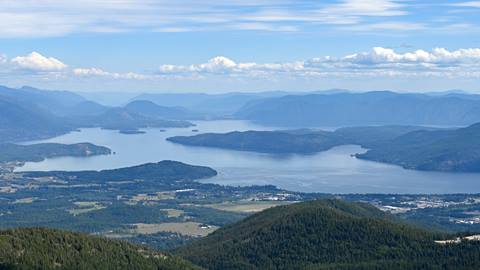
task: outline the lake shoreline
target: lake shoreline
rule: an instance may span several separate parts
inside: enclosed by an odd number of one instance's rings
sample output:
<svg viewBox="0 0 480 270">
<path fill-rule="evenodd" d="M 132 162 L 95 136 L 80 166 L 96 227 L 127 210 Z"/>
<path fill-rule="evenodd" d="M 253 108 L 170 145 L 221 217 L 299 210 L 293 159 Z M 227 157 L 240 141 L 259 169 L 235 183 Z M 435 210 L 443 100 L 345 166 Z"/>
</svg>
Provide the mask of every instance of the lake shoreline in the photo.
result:
<svg viewBox="0 0 480 270">
<path fill-rule="evenodd" d="M 145 129 L 146 134 L 123 135 L 115 131 L 92 128 L 33 143 L 46 142 L 71 143 L 86 141 L 109 147 L 116 155 L 81 158 L 70 157 L 50 159 L 37 163 L 28 162 L 21 168 L 15 171 L 56 170 L 66 170 L 70 171 L 112 169 L 169 159 L 192 164 L 212 167 L 220 172 L 218 176 L 204 181 L 225 185 L 274 185 L 280 188 L 294 191 L 345 194 L 351 193 L 416 194 L 479 193 L 480 191 L 479 174 L 449 173 L 406 170 L 398 166 L 357 159 L 351 155 L 367 150 L 356 146 L 348 145 L 309 155 L 274 155 L 230 150 L 183 146 L 166 141 L 168 137 L 179 135 L 195 135 L 189 128 L 173 128 L 161 130 L 155 128 Z M 195 121 L 199 133 L 215 132 L 220 133 L 235 130 L 243 131 L 252 130 L 278 130 L 282 128 L 260 126 L 246 121 L 234 120 L 216 120 L 214 121 Z"/>
</svg>

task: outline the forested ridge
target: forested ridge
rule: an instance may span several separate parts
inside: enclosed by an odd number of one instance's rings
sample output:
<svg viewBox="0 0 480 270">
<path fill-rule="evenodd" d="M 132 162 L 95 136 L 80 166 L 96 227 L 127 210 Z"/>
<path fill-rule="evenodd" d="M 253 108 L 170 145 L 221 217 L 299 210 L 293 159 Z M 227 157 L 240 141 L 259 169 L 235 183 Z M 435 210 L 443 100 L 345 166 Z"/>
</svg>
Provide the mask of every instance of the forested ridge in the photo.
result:
<svg viewBox="0 0 480 270">
<path fill-rule="evenodd" d="M 150 250 L 142 246 L 130 244 L 124 241 L 112 240 L 80 233 L 75 233 L 49 229 L 35 228 L 0 230 L 0 269 L 145 269 L 178 270 L 201 269 L 188 262 L 165 253 Z"/>
<path fill-rule="evenodd" d="M 401 222 L 369 205 L 362 203 L 350 203 L 338 200 L 318 200 L 273 208 L 252 216 L 233 225 L 220 229 L 209 236 L 184 247 L 179 248 L 176 253 L 201 266 L 211 269 L 480 269 L 480 242 L 463 242 L 459 244 L 445 245 L 435 244 L 435 240 L 453 237 L 445 234 L 430 232 Z"/>
</svg>

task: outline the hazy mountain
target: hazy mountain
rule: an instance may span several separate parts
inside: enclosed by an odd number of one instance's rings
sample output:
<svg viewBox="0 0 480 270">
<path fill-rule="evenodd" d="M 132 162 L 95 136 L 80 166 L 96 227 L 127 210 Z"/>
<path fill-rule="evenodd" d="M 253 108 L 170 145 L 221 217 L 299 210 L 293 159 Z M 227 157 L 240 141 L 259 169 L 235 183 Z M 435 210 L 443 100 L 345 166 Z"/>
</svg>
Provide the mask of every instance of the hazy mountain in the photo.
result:
<svg viewBox="0 0 480 270">
<path fill-rule="evenodd" d="M 360 145 L 365 148 L 373 148 L 379 145 L 389 144 L 393 139 L 414 131 L 427 130 L 439 130 L 439 128 L 426 127 L 420 126 L 406 126 L 388 125 L 386 126 L 376 126 L 354 127 L 350 127 L 340 128 L 334 131 L 333 134 L 341 138 L 345 143 L 349 144 L 353 144 Z"/>
<path fill-rule="evenodd" d="M 236 111 L 248 102 L 259 98 L 274 97 L 285 95 L 287 92 L 277 91 L 273 91 L 271 92 L 247 93 L 235 93 L 215 94 L 193 93 L 188 93 L 176 94 L 172 93 L 154 94 L 143 94 L 136 97 L 132 100 L 148 100 L 162 106 L 174 107 L 178 106 L 186 108 L 194 112 L 201 113 L 208 113 L 216 115 L 230 115 Z"/>
<path fill-rule="evenodd" d="M 68 113 L 68 108 L 76 105 L 87 100 L 82 97 L 69 91 L 59 91 L 43 90 L 25 86 L 21 88 L 16 89 L 0 86 L 0 97 L 7 97 L 16 102 L 22 104 L 26 104 L 34 106 L 60 116 L 64 115 Z"/>
<path fill-rule="evenodd" d="M 111 108 L 108 107 L 92 101 L 83 101 L 70 107 L 65 110 L 66 114 L 67 117 L 76 116 L 87 116 L 98 115 L 106 112 L 106 111 Z"/>
<path fill-rule="evenodd" d="M 194 106 L 200 102 L 202 102 L 210 97 L 210 95 L 202 93 L 161 93 L 157 94 L 153 93 L 144 93 L 132 98 L 132 101 L 137 100 L 146 100 L 151 101 L 161 106 L 176 107 L 190 107 Z"/>
<path fill-rule="evenodd" d="M 126 105 L 124 108 L 129 111 L 134 113 L 143 115 L 147 117 L 151 117 L 167 119 L 192 119 L 198 117 L 193 113 L 182 107 L 174 107 L 160 106 L 153 102 L 145 100 L 135 100 Z"/>
<path fill-rule="evenodd" d="M 19 101 L 18 99 L 7 96 L 0 95 L 0 142 L 6 142 L 26 140 L 38 139 L 56 135 L 69 131 L 72 127 L 53 114 L 31 103 Z"/>
<path fill-rule="evenodd" d="M 111 108 L 98 115 L 92 116 L 74 117 L 70 118 L 70 121 L 81 127 L 100 127 L 108 129 L 125 130 L 134 130 L 139 128 L 154 127 L 189 127 L 194 125 L 188 121 L 171 120 L 167 120 L 155 117 L 143 115 L 123 108 L 118 107 L 116 108 Z"/>
<path fill-rule="evenodd" d="M 201 269 L 188 262 L 165 253 L 151 250 L 139 245 L 130 244 L 124 241 L 110 240 L 80 233 L 74 233 L 50 229 L 30 228 L 15 229 L 0 231 L 0 269 L 129 269 L 174 270 Z"/>
<path fill-rule="evenodd" d="M 128 92 L 119 92 L 111 91 L 107 92 L 103 91 L 95 91 L 91 92 L 75 92 L 87 99 L 95 102 L 105 106 L 114 107 L 123 106 L 125 105 L 138 95 L 138 93 Z"/>
<path fill-rule="evenodd" d="M 210 235 L 177 250 L 178 254 L 201 266 L 210 269 L 357 269 L 477 269 L 480 265 L 480 242 L 474 241 L 468 243 L 464 242 L 452 245 L 441 245 L 433 242 L 447 236 L 425 231 L 397 221 L 369 204 L 361 203 L 350 203 L 338 200 L 319 200 L 272 208 L 249 217 L 235 224 L 219 229 Z"/>
<path fill-rule="evenodd" d="M 322 94 L 294 95 L 256 100 L 250 102 L 238 111 L 235 116 L 241 119 L 252 120 L 259 123 L 271 125 L 307 127 L 316 126 L 348 126 L 373 125 L 469 125 L 480 121 L 480 100 L 465 97 L 461 95 L 433 96 L 421 94 L 402 94 L 390 92 L 370 92 L 366 93 L 343 93 L 326 95 Z"/>
<path fill-rule="evenodd" d="M 480 124 L 476 124 L 469 127 L 454 130 L 420 131 L 415 131 L 399 137 L 387 143 L 379 145 L 364 154 L 356 155 L 360 158 L 399 165 L 409 169 L 447 171 L 480 172 Z"/>
<path fill-rule="evenodd" d="M 186 116 L 187 112 L 177 108 L 171 108 L 165 109 L 152 103 L 138 103 L 130 104 L 129 108 L 115 107 L 107 107 L 86 99 L 76 94 L 65 91 L 53 91 L 43 90 L 27 87 L 16 89 L 5 87 L 0 87 L 0 143 L 47 138 L 70 131 L 76 128 L 89 127 L 100 127 L 112 129 L 136 129 L 146 127 L 188 127 L 193 125 L 189 122 L 168 120 L 169 116 L 180 115 Z"/>
</svg>

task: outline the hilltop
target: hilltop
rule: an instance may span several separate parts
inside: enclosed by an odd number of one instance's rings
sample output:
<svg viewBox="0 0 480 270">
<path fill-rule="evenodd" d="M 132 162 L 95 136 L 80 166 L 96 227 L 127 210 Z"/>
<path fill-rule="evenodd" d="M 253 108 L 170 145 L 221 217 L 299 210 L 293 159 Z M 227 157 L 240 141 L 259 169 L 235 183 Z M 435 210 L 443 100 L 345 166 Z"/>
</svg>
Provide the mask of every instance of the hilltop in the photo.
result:
<svg viewBox="0 0 480 270">
<path fill-rule="evenodd" d="M 272 208 L 249 217 L 237 223 L 218 230 L 210 235 L 177 250 L 176 254 L 180 255 L 201 266 L 211 269 L 478 269 L 480 262 L 478 255 L 480 251 L 480 242 L 464 242 L 454 245 L 439 245 L 433 241 L 448 236 L 426 231 L 398 221 L 370 205 L 363 203 L 352 203 L 331 199 L 313 201 Z"/>
</svg>

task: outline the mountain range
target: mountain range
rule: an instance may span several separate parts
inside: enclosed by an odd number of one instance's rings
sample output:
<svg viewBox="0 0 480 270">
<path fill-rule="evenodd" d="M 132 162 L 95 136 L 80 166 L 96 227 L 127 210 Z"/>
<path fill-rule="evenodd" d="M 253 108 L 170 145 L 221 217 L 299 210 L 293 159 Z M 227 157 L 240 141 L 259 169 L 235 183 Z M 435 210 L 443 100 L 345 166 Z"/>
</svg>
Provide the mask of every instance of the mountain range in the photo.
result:
<svg viewBox="0 0 480 270">
<path fill-rule="evenodd" d="M 289 92 L 277 91 L 273 91 L 271 92 L 247 93 L 236 92 L 221 94 L 189 93 L 181 93 L 177 94 L 173 93 L 149 94 L 142 94 L 132 99 L 135 100 L 148 100 L 162 106 L 175 107 L 182 107 L 194 112 L 200 113 L 212 117 L 222 117 L 231 115 L 247 103 L 260 98 L 276 97 L 285 95 Z"/>
<path fill-rule="evenodd" d="M 349 93 L 291 95 L 253 100 L 242 107 L 234 114 L 235 118 L 249 120 L 266 125 L 286 127 L 331 127 L 377 125 L 415 125 L 438 126 L 461 126 L 470 125 L 480 121 L 480 101 L 476 95 L 456 94 L 450 94 L 437 96 L 425 94 L 404 94 L 385 91 L 381 92 Z"/>
<path fill-rule="evenodd" d="M 87 100 L 79 95 L 65 91 L 55 91 L 43 90 L 27 87 L 15 89 L 1 86 L 0 91 L 0 142 L 12 142 L 41 139 L 51 137 L 84 127 L 99 127 L 113 129 L 124 129 L 133 130 L 146 127 L 188 127 L 193 125 L 186 121 L 175 121 L 171 119 L 186 119 L 191 114 L 180 108 L 163 107 L 147 101 L 136 101 L 124 107 L 107 107 L 93 101 Z"/>
</svg>

